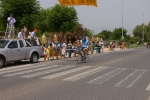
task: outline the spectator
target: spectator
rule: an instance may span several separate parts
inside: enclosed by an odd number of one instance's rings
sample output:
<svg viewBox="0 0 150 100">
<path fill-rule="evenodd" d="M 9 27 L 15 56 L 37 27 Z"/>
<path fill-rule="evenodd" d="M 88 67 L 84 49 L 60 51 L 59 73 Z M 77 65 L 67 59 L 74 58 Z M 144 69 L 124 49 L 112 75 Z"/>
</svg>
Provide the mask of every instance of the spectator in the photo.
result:
<svg viewBox="0 0 150 100">
<path fill-rule="evenodd" d="M 68 54 L 69 52 L 68 58 L 71 58 L 72 50 L 72 45 L 71 41 L 69 41 L 68 46 Z"/>
<path fill-rule="evenodd" d="M 112 43 L 112 51 L 115 51 L 116 44 L 114 40 Z"/>
<path fill-rule="evenodd" d="M 101 50 L 102 48 L 102 54 L 103 52 L 104 46 L 104 42 L 102 40 L 100 43 Z"/>
<path fill-rule="evenodd" d="M 123 50 L 123 45 L 124 44 L 120 43 L 120 50 Z"/>
<path fill-rule="evenodd" d="M 8 24 L 9 34 L 9 38 L 13 38 L 15 34 L 14 31 L 14 25 L 16 21 L 14 17 L 13 18 L 13 14 L 10 14 L 10 17 L 7 18 Z"/>
<path fill-rule="evenodd" d="M 66 52 L 67 46 L 65 41 L 62 45 L 62 55 L 64 59 L 66 58 L 65 56 L 66 54 Z"/>
<path fill-rule="evenodd" d="M 76 52 L 77 46 L 77 42 L 75 41 L 72 47 L 74 52 L 74 56 L 72 57 L 76 57 Z"/>
<path fill-rule="evenodd" d="M 34 45 L 35 40 L 37 39 L 36 35 L 37 31 L 37 29 L 33 29 L 35 30 L 30 34 L 31 44 L 32 45 Z"/>
<path fill-rule="evenodd" d="M 44 55 L 44 60 L 46 63 L 47 59 L 46 61 L 47 55 L 47 49 L 44 43 L 43 48 L 44 53 L 43 51 Z"/>
<path fill-rule="evenodd" d="M 96 44 L 96 52 L 99 53 L 100 53 L 100 46 L 98 41 Z"/>
<path fill-rule="evenodd" d="M 20 29 L 22 30 L 18 33 L 18 39 L 25 39 L 25 36 L 24 29 Z"/>
<path fill-rule="evenodd" d="M 94 42 L 91 42 L 90 46 L 91 48 L 91 54 L 93 54 L 94 50 Z"/>
</svg>

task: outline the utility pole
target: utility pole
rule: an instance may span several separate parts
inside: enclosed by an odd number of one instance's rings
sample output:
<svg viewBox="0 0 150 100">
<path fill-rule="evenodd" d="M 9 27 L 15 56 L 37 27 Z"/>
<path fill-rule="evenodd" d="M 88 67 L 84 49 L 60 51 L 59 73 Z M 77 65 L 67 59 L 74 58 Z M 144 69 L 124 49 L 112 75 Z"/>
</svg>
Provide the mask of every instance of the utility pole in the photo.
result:
<svg viewBox="0 0 150 100">
<path fill-rule="evenodd" d="M 123 0 L 122 1 L 122 42 L 124 38 L 123 35 Z"/>
<path fill-rule="evenodd" d="M 144 18 L 145 12 L 143 15 L 143 27 L 142 38 L 142 44 L 144 41 Z"/>
</svg>

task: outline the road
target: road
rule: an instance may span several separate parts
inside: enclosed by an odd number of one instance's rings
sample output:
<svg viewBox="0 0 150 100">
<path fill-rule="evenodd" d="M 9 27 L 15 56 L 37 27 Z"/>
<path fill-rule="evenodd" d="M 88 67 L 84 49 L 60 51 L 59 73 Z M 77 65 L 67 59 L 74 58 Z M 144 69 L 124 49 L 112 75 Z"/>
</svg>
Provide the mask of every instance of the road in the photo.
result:
<svg viewBox="0 0 150 100">
<path fill-rule="evenodd" d="M 121 50 L 116 52 L 99 54 L 90 55 L 90 59 L 88 63 L 85 63 L 78 65 L 74 58 L 63 60 L 59 60 L 44 62 L 40 62 L 36 64 L 30 64 L 29 62 L 25 62 L 20 64 L 10 64 L 4 68 L 0 69 L 0 100 L 150 100 L 150 49 L 144 48 L 139 48 L 135 49 Z"/>
</svg>

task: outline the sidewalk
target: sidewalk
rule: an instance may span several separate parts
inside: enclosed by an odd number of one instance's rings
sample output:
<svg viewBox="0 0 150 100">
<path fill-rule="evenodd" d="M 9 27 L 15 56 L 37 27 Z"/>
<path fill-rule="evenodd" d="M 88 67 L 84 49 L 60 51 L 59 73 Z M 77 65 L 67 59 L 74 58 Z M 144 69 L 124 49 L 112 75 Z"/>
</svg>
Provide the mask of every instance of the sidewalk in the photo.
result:
<svg viewBox="0 0 150 100">
<path fill-rule="evenodd" d="M 114 51 L 110 51 L 108 48 L 104 48 L 103 53 L 107 53 L 116 51 L 120 51 L 120 48 L 115 48 L 115 50 Z M 40 60 L 38 61 L 43 61 L 44 63 L 44 58 L 43 57 L 38 59 Z M 92 55 L 96 54 L 96 50 L 95 49 Z M 71 58 L 68 58 L 68 54 L 66 55 L 67 59 L 69 59 Z M 73 58 L 73 54 L 72 52 L 72 56 Z M 125 48 L 125 50 L 126 50 L 126 49 Z M 56 57 L 55 58 L 56 60 Z M 61 59 L 60 58 L 60 60 L 61 60 Z"/>
</svg>

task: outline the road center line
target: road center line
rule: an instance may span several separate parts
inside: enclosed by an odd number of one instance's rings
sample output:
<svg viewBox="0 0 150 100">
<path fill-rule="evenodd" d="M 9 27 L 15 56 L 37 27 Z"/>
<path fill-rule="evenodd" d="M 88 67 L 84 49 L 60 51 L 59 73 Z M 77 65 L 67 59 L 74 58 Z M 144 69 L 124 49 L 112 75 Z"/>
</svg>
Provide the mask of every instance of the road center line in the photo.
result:
<svg viewBox="0 0 150 100">
<path fill-rule="evenodd" d="M 119 58 L 121 59 L 117 59 L 106 63 L 107 64 L 113 63 L 119 61 L 123 59 L 124 58 Z"/>
</svg>

